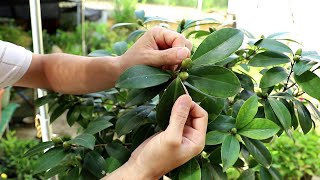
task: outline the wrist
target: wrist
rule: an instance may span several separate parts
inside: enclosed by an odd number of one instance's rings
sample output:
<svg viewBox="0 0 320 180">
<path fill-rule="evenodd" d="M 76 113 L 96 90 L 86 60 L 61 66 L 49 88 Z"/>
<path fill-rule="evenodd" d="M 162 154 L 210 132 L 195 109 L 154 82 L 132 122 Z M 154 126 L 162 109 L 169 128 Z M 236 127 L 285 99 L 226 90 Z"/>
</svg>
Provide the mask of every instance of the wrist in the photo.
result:
<svg viewBox="0 0 320 180">
<path fill-rule="evenodd" d="M 152 173 L 146 168 L 141 167 L 137 164 L 129 160 L 130 161 L 126 162 L 123 166 L 124 170 L 124 172 L 122 172 L 128 176 L 124 179 L 131 179 L 136 180 L 134 179 L 147 180 L 154 180 L 159 179 L 152 175 Z"/>
</svg>

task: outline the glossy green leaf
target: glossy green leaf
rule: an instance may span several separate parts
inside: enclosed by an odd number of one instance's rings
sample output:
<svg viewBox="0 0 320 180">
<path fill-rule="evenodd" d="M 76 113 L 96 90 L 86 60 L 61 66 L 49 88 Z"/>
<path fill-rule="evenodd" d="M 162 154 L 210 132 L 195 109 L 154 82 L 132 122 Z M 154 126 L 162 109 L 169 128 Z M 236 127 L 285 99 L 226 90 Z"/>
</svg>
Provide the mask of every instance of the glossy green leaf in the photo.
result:
<svg viewBox="0 0 320 180">
<path fill-rule="evenodd" d="M 138 24 L 136 23 L 118 23 L 114 25 L 110 28 L 112 29 L 125 26 L 138 26 Z"/>
<path fill-rule="evenodd" d="M 68 170 L 68 167 L 60 165 L 57 166 L 52 168 L 44 174 L 46 180 L 47 179 L 48 179 L 60 173 L 64 172 Z"/>
<path fill-rule="evenodd" d="M 128 96 L 126 100 L 126 106 L 128 107 L 136 105 L 140 105 L 150 100 L 160 93 L 163 87 L 161 84 L 160 86 L 150 87 L 151 88 L 137 89 L 133 89 L 129 91 Z"/>
<path fill-rule="evenodd" d="M 280 127 L 282 127 L 282 126 L 279 120 L 273 110 L 269 102 L 270 101 L 265 101 L 264 111 L 265 115 L 266 118 L 273 121 L 275 123 Z"/>
<path fill-rule="evenodd" d="M 314 114 L 319 121 L 320 119 L 320 112 L 318 108 L 316 107 L 315 106 L 312 102 L 306 99 L 305 99 L 308 103 L 311 109 L 313 110 Z"/>
<path fill-rule="evenodd" d="M 201 167 L 201 180 L 212 180 L 213 178 L 213 171 L 214 171 L 213 167 L 210 163 L 206 162 L 204 162 Z"/>
<path fill-rule="evenodd" d="M 283 53 L 291 53 L 292 55 L 292 50 L 286 45 L 276 40 L 272 39 L 263 39 L 259 41 L 255 44 L 255 45 L 266 49 L 270 51 L 278 52 Z"/>
<path fill-rule="evenodd" d="M 252 79 L 249 75 L 245 74 L 242 74 L 236 73 L 237 76 L 240 81 L 241 85 L 242 88 L 246 90 L 248 90 L 254 92 L 254 84 Z"/>
<path fill-rule="evenodd" d="M 210 97 L 206 98 L 200 103 L 200 106 L 206 110 L 209 115 L 213 115 L 218 116 L 221 112 L 224 107 L 224 101 L 225 103 L 224 99 L 211 97 L 209 98 Z"/>
<path fill-rule="evenodd" d="M 238 131 L 239 134 L 250 138 L 253 139 L 261 140 L 269 138 L 273 136 L 280 130 L 279 126 L 270 120 L 262 118 L 256 118 L 251 121 L 251 122 L 241 129 L 239 130 Z"/>
<path fill-rule="evenodd" d="M 223 98 L 234 96 L 236 94 L 240 91 L 240 82 L 236 75 L 231 71 L 230 70 L 220 66 L 216 66 L 210 65 L 212 66 L 203 66 L 196 68 L 192 68 L 189 72 L 189 77 L 187 80 L 187 82 L 202 92 L 211 96 Z"/>
<path fill-rule="evenodd" d="M 116 84 L 116 87 L 123 88 L 137 88 L 137 89 L 141 88 L 145 88 L 155 86 L 163 83 L 169 80 L 171 76 L 168 72 L 156 68 L 143 65 L 139 65 L 128 69 L 122 74 Z"/>
<path fill-rule="evenodd" d="M 255 174 L 253 170 L 249 169 L 243 171 L 242 172 L 237 180 L 255 180 Z"/>
<path fill-rule="evenodd" d="M 222 144 L 221 151 L 221 155 L 223 167 L 223 171 L 225 172 L 228 168 L 232 167 L 237 160 L 239 156 L 240 150 L 240 144 L 236 137 L 232 135 L 228 135 L 224 140 Z"/>
<path fill-rule="evenodd" d="M 70 106 L 70 104 L 66 104 L 64 105 L 59 105 L 51 114 L 50 119 L 50 123 L 52 123 L 64 113 Z"/>
<path fill-rule="evenodd" d="M 228 179 L 227 176 L 226 172 L 223 172 L 222 167 L 219 165 L 211 165 L 213 166 L 213 170 L 211 171 L 213 175 L 213 179 L 216 180 L 226 180 Z"/>
<path fill-rule="evenodd" d="M 112 53 L 108 52 L 110 51 L 104 50 L 97 50 L 95 51 L 94 51 L 88 54 L 89 57 L 101 57 L 108 56 L 112 56 Z"/>
<path fill-rule="evenodd" d="M 105 165 L 106 163 L 105 171 L 108 173 L 110 173 L 117 169 L 122 165 L 116 158 L 112 157 L 109 157 L 105 159 Z"/>
<path fill-rule="evenodd" d="M 85 129 L 83 133 L 91 134 L 95 134 L 99 132 L 112 126 L 114 125 L 110 122 L 109 121 L 113 118 L 115 117 L 109 116 L 103 116 L 101 117 L 100 117 L 93 121 L 89 123 L 87 128 Z"/>
<path fill-rule="evenodd" d="M 37 160 L 34 170 L 35 175 L 36 174 L 45 171 L 54 167 L 57 166 L 66 155 L 66 153 L 63 148 L 54 148 L 49 150 L 45 153 L 46 154 L 41 155 L 39 159 Z"/>
<path fill-rule="evenodd" d="M 134 129 L 141 126 L 142 125 L 148 123 L 149 121 L 146 117 L 149 115 L 154 108 L 154 106 L 140 106 L 138 107 L 137 107 L 127 113 L 123 115 L 117 120 L 116 124 L 115 129 L 119 136 L 121 136 L 130 132 Z"/>
<path fill-rule="evenodd" d="M 95 176 L 98 178 L 101 178 L 105 176 L 106 175 L 105 166 L 106 168 L 106 163 L 103 157 L 96 151 L 91 151 L 86 154 L 84 160 L 84 167 Z"/>
<path fill-rule="evenodd" d="M 147 139 L 155 133 L 155 129 L 154 125 L 150 124 L 147 124 L 142 126 L 133 132 L 132 141 L 131 151 L 135 149 Z"/>
<path fill-rule="evenodd" d="M 66 176 L 65 176 L 62 178 L 61 179 L 59 175 L 59 180 L 81 180 L 86 179 L 82 177 L 84 176 L 81 176 L 80 175 L 80 171 L 78 167 L 76 167 L 74 168 L 70 169 L 72 170 L 68 169 L 70 170 L 66 172 Z M 89 172 L 87 171 L 82 169 L 81 174 L 82 175 L 83 175 L 84 172 Z M 91 176 L 89 177 L 93 180 L 95 180 L 93 179 L 97 180 Z"/>
<path fill-rule="evenodd" d="M 217 131 L 211 131 L 207 133 L 206 136 L 206 145 L 214 145 L 221 144 L 224 140 L 227 135 L 228 137 L 228 133 Z"/>
<path fill-rule="evenodd" d="M 261 79 L 260 84 L 260 88 L 265 88 L 273 86 L 279 83 L 280 83 L 286 79 L 287 79 L 288 75 L 288 74 L 284 68 L 280 67 L 274 67 L 265 72 L 265 73 Z"/>
<path fill-rule="evenodd" d="M 92 150 L 94 149 L 95 141 L 96 140 L 94 136 L 90 134 L 82 134 L 69 141 L 70 143 L 75 144 L 88 148 Z"/>
<path fill-rule="evenodd" d="M 47 141 L 49 142 L 41 142 L 37 145 L 28 150 L 24 155 L 24 157 L 33 156 L 40 153 L 43 153 L 45 149 L 46 149 L 50 148 L 54 146 L 54 143 L 51 141 Z"/>
<path fill-rule="evenodd" d="M 34 105 L 35 103 L 35 106 L 39 107 L 48 103 L 54 100 L 57 96 L 56 94 L 49 94 L 46 96 L 44 96 L 35 100 Z"/>
<path fill-rule="evenodd" d="M 185 91 L 181 82 L 179 78 L 176 78 L 176 79 L 172 81 L 165 91 L 161 97 L 158 105 L 156 111 L 156 115 L 158 124 L 161 129 L 165 130 L 169 123 L 170 116 L 171 114 L 172 108 L 175 102 L 181 95 L 185 94 Z"/>
<path fill-rule="evenodd" d="M 146 31 L 147 30 L 142 30 L 138 29 L 140 30 L 136 30 L 130 33 L 127 38 L 126 41 L 129 42 L 134 42 L 143 35 Z"/>
<path fill-rule="evenodd" d="M 287 56 L 283 54 L 275 52 L 270 51 L 267 51 L 260 53 L 256 55 L 250 60 L 248 64 L 249 66 L 258 67 L 262 67 L 278 65 L 283 64 L 290 62 L 290 58 Z"/>
<path fill-rule="evenodd" d="M 202 42 L 199 46 L 195 52 L 192 57 L 192 59 L 194 62 L 194 67 L 199 66 L 211 64 L 221 61 L 229 56 L 237 50 L 242 44 L 244 37 L 243 32 L 237 29 L 227 28 L 225 28 L 217 31 L 211 34 L 204 40 Z"/>
<path fill-rule="evenodd" d="M 209 122 L 208 126 L 208 130 L 212 130 L 211 131 L 215 130 L 219 131 L 226 132 L 230 131 L 231 129 L 236 127 L 235 125 L 236 121 L 233 117 L 224 115 L 219 115 L 216 119 L 210 122 Z"/>
<path fill-rule="evenodd" d="M 113 49 L 115 53 L 119 56 L 123 55 L 127 50 L 128 48 L 128 44 L 126 42 L 122 41 L 121 42 L 117 42 L 113 45 Z"/>
<path fill-rule="evenodd" d="M 270 167 L 272 161 L 272 157 L 270 153 L 267 148 L 263 145 L 263 143 L 257 140 L 250 139 L 242 136 L 242 140 L 244 141 L 246 147 L 249 152 L 255 159 L 258 162 L 265 167 L 268 168 Z"/>
<path fill-rule="evenodd" d="M 297 111 L 299 123 L 304 133 L 305 134 L 309 132 L 311 130 L 312 126 L 312 122 L 311 115 L 307 108 L 304 105 L 304 104 L 298 101 L 294 101 L 295 106 Z"/>
<path fill-rule="evenodd" d="M 245 101 L 245 102 L 241 107 L 237 116 L 236 121 L 236 128 L 239 129 L 243 128 L 244 127 L 252 121 L 256 114 L 258 110 L 258 98 L 255 94 Z"/>
<path fill-rule="evenodd" d="M 108 154 L 113 157 L 117 159 L 120 163 L 124 164 L 129 158 L 131 154 L 131 152 L 125 147 L 121 144 L 117 143 L 111 143 L 107 145 L 106 144 L 105 148 Z"/>
<path fill-rule="evenodd" d="M 240 108 L 241 108 L 245 101 L 241 99 L 240 99 L 236 100 L 236 101 L 232 106 L 232 112 L 231 116 L 235 118 L 236 118 L 240 110 Z"/>
<path fill-rule="evenodd" d="M 268 169 L 264 167 L 261 166 L 260 169 L 260 176 L 261 180 L 282 180 L 283 178 L 282 179 L 281 175 L 275 168 L 271 167 Z"/>
<path fill-rule="evenodd" d="M 145 17 L 145 11 L 143 10 L 136 10 L 135 13 L 136 18 L 141 20 L 144 21 Z"/>
<path fill-rule="evenodd" d="M 287 131 L 286 132 L 290 129 L 291 125 L 291 116 L 289 111 L 284 104 L 280 101 L 273 98 L 268 98 L 268 100 L 272 108 L 272 109 L 277 117 L 279 121 L 280 122 L 283 129 Z"/>
<path fill-rule="evenodd" d="M 69 110 L 67 114 L 67 122 L 70 127 L 77 121 L 81 113 L 81 111 L 80 106 L 74 106 L 73 108 L 69 109 Z"/>
<path fill-rule="evenodd" d="M 317 75 L 310 71 L 306 71 L 306 72 L 300 75 L 301 76 L 295 75 L 294 74 L 294 78 L 299 86 L 301 88 L 309 95 L 316 99 L 320 100 L 320 88 L 314 88 L 317 87 L 320 83 L 320 79 Z"/>
<path fill-rule="evenodd" d="M 318 63 L 311 61 L 306 61 L 302 60 L 297 62 L 296 62 L 293 67 L 293 71 L 295 75 L 299 76 L 309 70 L 316 64 Z"/>
<path fill-rule="evenodd" d="M 201 180 L 201 170 L 199 165 L 195 158 L 192 159 L 183 165 L 179 168 L 179 179 L 188 180 Z"/>
</svg>

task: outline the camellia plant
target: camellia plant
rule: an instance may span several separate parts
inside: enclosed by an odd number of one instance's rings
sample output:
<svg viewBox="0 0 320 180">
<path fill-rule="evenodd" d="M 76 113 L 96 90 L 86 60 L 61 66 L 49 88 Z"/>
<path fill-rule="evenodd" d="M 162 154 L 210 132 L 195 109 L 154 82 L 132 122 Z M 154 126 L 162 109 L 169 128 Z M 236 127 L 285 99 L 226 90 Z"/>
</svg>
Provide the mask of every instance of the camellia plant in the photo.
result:
<svg viewBox="0 0 320 180">
<path fill-rule="evenodd" d="M 166 175 L 173 179 L 209 179 L 227 179 L 226 171 L 230 168 L 234 168 L 241 174 L 239 179 L 281 179 L 281 175 L 272 165 L 272 156 L 264 144 L 272 141 L 276 141 L 278 136 L 285 135 L 294 140 L 293 130 L 302 129 L 303 133 L 308 133 L 314 125 L 314 121 L 320 117 L 320 113 L 315 106 L 306 97 L 320 98 L 320 89 L 316 87 L 320 82 L 320 78 L 315 74 L 320 57 L 316 52 L 299 49 L 294 53 L 287 43 L 298 43 L 285 37 L 285 33 L 277 33 L 264 37 L 256 38 L 248 32 L 240 29 L 219 27 L 206 30 L 192 30 L 196 24 L 218 25 L 217 21 L 211 18 L 198 20 L 181 20 L 176 31 L 201 42 L 192 52 L 191 58 L 185 59 L 179 67 L 173 71 L 160 69 L 143 65 L 134 66 L 123 73 L 117 82 L 115 88 L 106 91 L 79 96 L 57 94 L 53 93 L 37 100 L 37 105 L 49 104 L 52 122 L 67 110 L 67 122 L 71 126 L 78 123 L 83 129 L 79 135 L 72 139 L 68 137 L 54 137 L 51 141 L 41 143 L 27 152 L 26 157 L 37 154 L 48 148 L 51 148 L 40 156 L 35 171 L 40 172 L 46 171 L 46 177 L 57 175 L 62 179 L 98 179 L 113 171 L 127 161 L 132 151 L 140 145 L 144 140 L 167 127 L 172 107 L 175 101 L 180 95 L 189 94 L 195 102 L 199 103 L 209 114 L 209 121 L 206 139 L 206 145 L 202 153 Z M 128 41 L 131 42 L 145 32 L 151 22 L 168 22 L 168 20 L 156 17 L 145 17 L 144 11 L 137 11 L 137 23 L 127 23 L 117 24 L 114 28 L 121 26 L 134 26 L 138 28 L 129 35 Z M 113 53 L 102 50 L 95 51 L 89 56 L 122 55 L 127 49 L 128 43 L 119 42 L 114 45 Z"/>
</svg>

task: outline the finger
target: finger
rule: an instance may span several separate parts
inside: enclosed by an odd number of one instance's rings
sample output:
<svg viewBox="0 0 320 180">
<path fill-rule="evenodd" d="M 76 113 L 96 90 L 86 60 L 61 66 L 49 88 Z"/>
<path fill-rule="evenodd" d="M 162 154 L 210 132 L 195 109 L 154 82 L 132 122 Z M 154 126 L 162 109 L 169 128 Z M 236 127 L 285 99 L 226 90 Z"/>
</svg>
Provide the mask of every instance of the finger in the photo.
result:
<svg viewBox="0 0 320 180">
<path fill-rule="evenodd" d="M 153 50 L 148 54 L 148 58 L 145 59 L 149 62 L 144 63 L 146 64 L 157 67 L 162 66 L 171 66 L 180 64 L 184 59 L 189 57 L 190 56 L 190 52 L 188 48 L 184 47 L 183 48 L 179 47 L 175 47 L 175 48 L 166 49 L 166 50 L 153 51 Z"/>
<path fill-rule="evenodd" d="M 205 134 L 206 132 L 208 121 L 208 113 L 201 107 L 196 103 L 194 102 L 192 102 L 192 105 L 190 111 L 190 116 L 192 116 L 192 127 L 200 132 Z"/>
<path fill-rule="evenodd" d="M 189 115 L 189 112 L 192 104 L 192 100 L 190 96 L 188 95 L 181 95 L 176 101 L 172 109 L 169 125 L 166 131 L 167 132 L 171 135 L 169 136 L 172 137 L 176 139 L 181 141 L 183 130 L 186 122 Z"/>
<path fill-rule="evenodd" d="M 191 51 L 193 46 L 191 41 L 189 40 L 187 40 L 186 43 L 186 47 Z"/>
</svg>

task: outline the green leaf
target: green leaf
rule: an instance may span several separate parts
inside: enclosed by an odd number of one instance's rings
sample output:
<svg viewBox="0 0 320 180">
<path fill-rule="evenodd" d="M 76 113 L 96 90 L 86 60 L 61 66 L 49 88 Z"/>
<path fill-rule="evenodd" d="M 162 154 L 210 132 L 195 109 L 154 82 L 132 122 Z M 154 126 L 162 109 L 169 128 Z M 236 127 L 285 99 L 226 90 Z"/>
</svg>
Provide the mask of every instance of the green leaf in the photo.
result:
<svg viewBox="0 0 320 180">
<path fill-rule="evenodd" d="M 279 120 L 276 115 L 272 109 L 271 105 L 270 105 L 269 101 L 265 101 L 264 111 L 265 115 L 266 118 L 273 121 L 275 123 L 280 127 L 282 127 L 282 126 Z"/>
<path fill-rule="evenodd" d="M 77 121 L 81 113 L 81 111 L 80 106 L 74 106 L 73 108 L 69 109 L 69 110 L 67 114 L 67 122 L 70 127 Z"/>
<path fill-rule="evenodd" d="M 137 88 L 137 89 L 141 88 L 145 88 L 155 86 L 163 83 L 169 80 L 171 76 L 168 72 L 156 68 L 143 65 L 139 65 L 128 69 L 122 74 L 116 84 L 116 87 L 123 88 Z"/>
<path fill-rule="evenodd" d="M 156 116 L 159 127 L 163 130 L 165 130 L 169 123 L 170 118 L 171 114 L 172 108 L 175 102 L 181 95 L 185 94 L 185 91 L 181 82 L 179 78 L 176 78 L 176 79 L 172 81 L 165 91 L 161 97 L 158 105 L 156 111 Z"/>
<path fill-rule="evenodd" d="M 89 57 L 101 57 L 108 56 L 112 56 L 112 53 L 108 52 L 110 51 L 104 50 L 96 50 L 88 54 Z"/>
<path fill-rule="evenodd" d="M 258 109 L 258 98 L 255 94 L 245 101 L 245 102 L 241 107 L 237 116 L 236 121 L 236 128 L 239 129 L 243 128 L 244 127 L 251 122 L 257 113 Z"/>
<path fill-rule="evenodd" d="M 192 57 L 194 67 L 199 66 L 211 64 L 221 61 L 229 56 L 235 52 L 242 44 L 244 37 L 244 33 L 237 29 L 227 28 L 226 28 L 217 31 L 211 34 L 206 38 L 204 39 L 195 52 Z"/>
<path fill-rule="evenodd" d="M 209 122 L 208 126 L 208 130 L 215 130 L 224 132 L 228 132 L 229 131 L 233 128 L 235 128 L 235 125 L 236 121 L 233 117 L 224 115 L 219 115 L 216 119 L 210 122 Z"/>
<path fill-rule="evenodd" d="M 285 69 L 281 67 L 274 67 L 265 72 L 265 73 L 261 79 L 260 84 L 260 88 L 265 88 L 273 86 L 285 80 L 288 76 L 288 75 Z"/>
<path fill-rule="evenodd" d="M 283 38 L 291 34 L 289 33 L 291 32 L 279 32 L 271 34 L 265 38 L 269 39 L 274 39 Z"/>
<path fill-rule="evenodd" d="M 253 170 L 249 169 L 243 171 L 242 172 L 237 180 L 255 180 L 255 174 Z"/>
<path fill-rule="evenodd" d="M 146 32 L 146 30 L 142 30 L 138 29 L 139 30 L 136 30 L 130 33 L 127 38 L 126 40 L 128 43 L 133 42 L 134 42 Z"/>
<path fill-rule="evenodd" d="M 192 159 L 183 165 L 179 168 L 180 170 L 179 175 L 179 179 L 188 180 L 201 180 L 201 170 L 199 165 L 195 158 Z"/>
<path fill-rule="evenodd" d="M 201 180 L 212 180 L 213 178 L 213 171 L 214 171 L 213 167 L 210 163 L 206 162 L 205 161 L 202 165 L 201 170 Z"/>
<path fill-rule="evenodd" d="M 136 18 L 141 20 L 144 21 L 145 17 L 145 11 L 143 10 L 136 10 L 135 13 Z"/>
<path fill-rule="evenodd" d="M 35 106 L 39 107 L 44 105 L 54 100 L 57 96 L 56 94 L 49 94 L 47 95 L 42 97 L 35 100 L 34 105 L 35 103 Z"/>
<path fill-rule="evenodd" d="M 211 96 L 223 98 L 234 96 L 236 94 L 240 91 L 240 82 L 236 75 L 230 70 L 220 66 L 216 66 L 212 65 L 210 66 L 203 66 L 196 68 L 192 68 L 189 72 L 189 77 L 187 80 L 187 82 L 202 92 Z"/>
<path fill-rule="evenodd" d="M 251 77 L 249 75 L 245 74 L 243 74 L 235 73 L 240 81 L 241 85 L 242 88 L 246 90 L 248 90 L 254 92 L 254 84 Z"/>
<path fill-rule="evenodd" d="M 45 153 L 46 154 L 41 155 L 39 159 L 37 161 L 34 170 L 34 174 L 36 174 L 45 171 L 54 167 L 57 166 L 66 155 L 66 153 L 63 148 L 54 148 L 49 150 Z"/>
<path fill-rule="evenodd" d="M 99 132 L 112 126 L 114 125 L 110 122 L 109 121 L 115 117 L 109 116 L 102 116 L 104 117 L 100 117 L 93 121 L 89 123 L 88 127 L 85 129 L 83 133 L 91 134 L 95 134 Z"/>
<path fill-rule="evenodd" d="M 113 157 L 117 159 L 121 164 L 124 164 L 129 158 L 131 154 L 131 152 L 121 144 L 117 143 L 112 143 L 107 145 L 106 144 L 105 148 L 108 154 Z"/>
<path fill-rule="evenodd" d="M 44 150 L 50 148 L 54 146 L 54 143 L 51 141 L 47 141 L 49 142 L 41 142 L 37 145 L 28 150 L 24 155 L 24 157 L 33 156 L 39 153 L 43 153 Z"/>
<path fill-rule="evenodd" d="M 263 39 L 259 41 L 255 44 L 255 45 L 266 49 L 270 51 L 278 52 L 283 53 L 289 53 L 293 54 L 291 49 L 286 45 L 276 40 L 272 39 Z"/>
<path fill-rule="evenodd" d="M 277 170 L 272 167 L 271 167 L 268 169 L 264 167 L 261 166 L 260 169 L 260 176 L 261 180 L 282 180 L 282 178 L 280 174 Z"/>
<path fill-rule="evenodd" d="M 215 180 L 227 180 L 228 178 L 227 179 L 227 174 L 224 172 L 223 171 L 221 166 L 219 165 L 213 165 L 213 172 L 212 170 L 213 178 Z"/>
<path fill-rule="evenodd" d="M 206 136 L 206 145 L 214 145 L 221 144 L 224 140 L 227 135 L 228 137 L 228 133 L 216 131 L 211 131 L 207 133 Z"/>
<path fill-rule="evenodd" d="M 95 176 L 98 178 L 101 178 L 105 176 L 106 175 L 105 166 L 106 168 L 106 163 L 103 157 L 96 151 L 91 151 L 86 154 L 84 160 L 84 167 Z"/>
<path fill-rule="evenodd" d="M 80 113 L 83 118 L 86 119 L 91 119 L 93 114 L 94 108 L 94 104 L 93 104 L 94 102 L 92 101 L 85 105 L 81 105 L 80 108 L 81 113 L 80 111 Z"/>
<path fill-rule="evenodd" d="M 320 88 L 314 88 L 317 87 L 320 83 L 320 79 L 317 75 L 310 71 L 306 71 L 306 72 L 299 76 L 295 74 L 294 77 L 294 78 L 299 86 L 301 88 L 309 95 L 316 99 L 320 100 Z"/>
<path fill-rule="evenodd" d="M 116 158 L 112 157 L 109 157 L 105 159 L 105 165 L 106 163 L 105 171 L 108 173 L 110 173 L 117 169 L 122 165 Z"/>
<path fill-rule="evenodd" d="M 226 137 L 225 138 L 222 144 L 221 151 L 221 155 L 223 167 L 223 171 L 225 172 L 228 168 L 232 167 L 237 160 L 239 156 L 240 152 L 240 144 L 235 136 L 231 135 L 230 135 Z"/>
<path fill-rule="evenodd" d="M 302 60 L 297 62 L 296 62 L 293 67 L 293 71 L 295 75 L 299 76 L 309 70 L 316 64 L 318 63 L 311 61 L 306 61 Z"/>
<path fill-rule="evenodd" d="M 311 115 L 307 108 L 304 105 L 304 104 L 298 101 L 294 101 L 294 102 L 297 112 L 300 125 L 304 133 L 305 134 L 309 132 L 311 130 L 312 126 L 312 122 Z"/>
<path fill-rule="evenodd" d="M 142 126 L 135 131 L 133 132 L 132 141 L 132 145 L 131 149 L 133 150 L 135 149 L 147 139 L 154 134 L 155 134 L 154 125 L 150 124 L 147 124 Z"/>
<path fill-rule="evenodd" d="M 246 147 L 250 153 L 255 159 L 258 162 L 265 167 L 268 168 L 270 167 L 272 161 L 272 157 L 270 153 L 266 147 L 260 141 L 247 138 L 242 136 L 242 140 L 244 141 Z"/>
<path fill-rule="evenodd" d="M 138 26 L 138 24 L 136 23 L 118 23 L 114 25 L 110 28 L 113 29 L 118 27 L 127 26 Z"/>
<path fill-rule="evenodd" d="M 54 176 L 62 172 L 64 172 L 68 170 L 68 167 L 60 165 L 57 166 L 52 168 L 48 171 L 46 172 L 44 176 L 45 176 L 46 179 L 50 179 L 49 178 Z"/>
<path fill-rule="evenodd" d="M 239 130 L 238 131 L 239 134 L 250 138 L 253 139 L 261 140 L 269 138 L 273 136 L 280 130 L 279 126 L 270 120 L 262 118 L 256 118 L 243 128 Z"/>
<path fill-rule="evenodd" d="M 94 136 L 90 134 L 82 134 L 69 141 L 70 143 L 75 144 L 88 148 L 92 150 L 94 149 L 95 141 L 96 140 Z"/>
<path fill-rule="evenodd" d="M 287 56 L 283 54 L 275 52 L 270 51 L 267 51 L 260 53 L 255 56 L 250 60 L 248 64 L 249 66 L 258 67 L 262 67 L 278 65 L 283 64 L 290 62 L 290 58 Z"/>
<path fill-rule="evenodd" d="M 205 98 L 205 99 L 201 101 L 200 106 L 206 110 L 210 117 L 211 114 L 212 115 L 218 116 L 220 114 L 224 107 L 224 101 L 225 103 L 224 99 L 211 97 L 209 97 Z"/>
<path fill-rule="evenodd" d="M 59 104 L 59 105 L 52 113 L 50 117 L 50 123 L 52 123 L 64 113 L 70 106 L 70 104 L 63 105 Z"/>
<path fill-rule="evenodd" d="M 288 133 L 289 130 L 291 126 L 291 116 L 289 111 L 286 107 L 282 102 L 277 100 L 273 98 L 268 98 L 268 100 L 274 112 L 278 119 L 281 124 L 282 128 Z"/>
<path fill-rule="evenodd" d="M 160 93 L 163 88 L 163 87 L 161 84 L 160 86 L 150 87 L 151 88 L 137 89 L 133 89 L 129 91 L 128 96 L 126 100 L 126 106 L 128 107 L 136 105 L 140 105 L 150 100 Z"/>
<path fill-rule="evenodd" d="M 128 44 L 124 41 L 120 41 L 122 42 L 117 42 L 113 45 L 113 49 L 115 53 L 119 56 L 123 55 L 127 50 L 128 48 Z"/>
<path fill-rule="evenodd" d="M 117 120 L 115 130 L 118 134 L 118 136 L 121 136 L 130 132 L 134 129 L 139 127 L 144 124 L 148 123 L 149 121 L 146 117 L 149 115 L 154 108 L 154 106 L 140 106 L 138 107 L 137 107 L 127 113 L 123 115 Z"/>
</svg>

